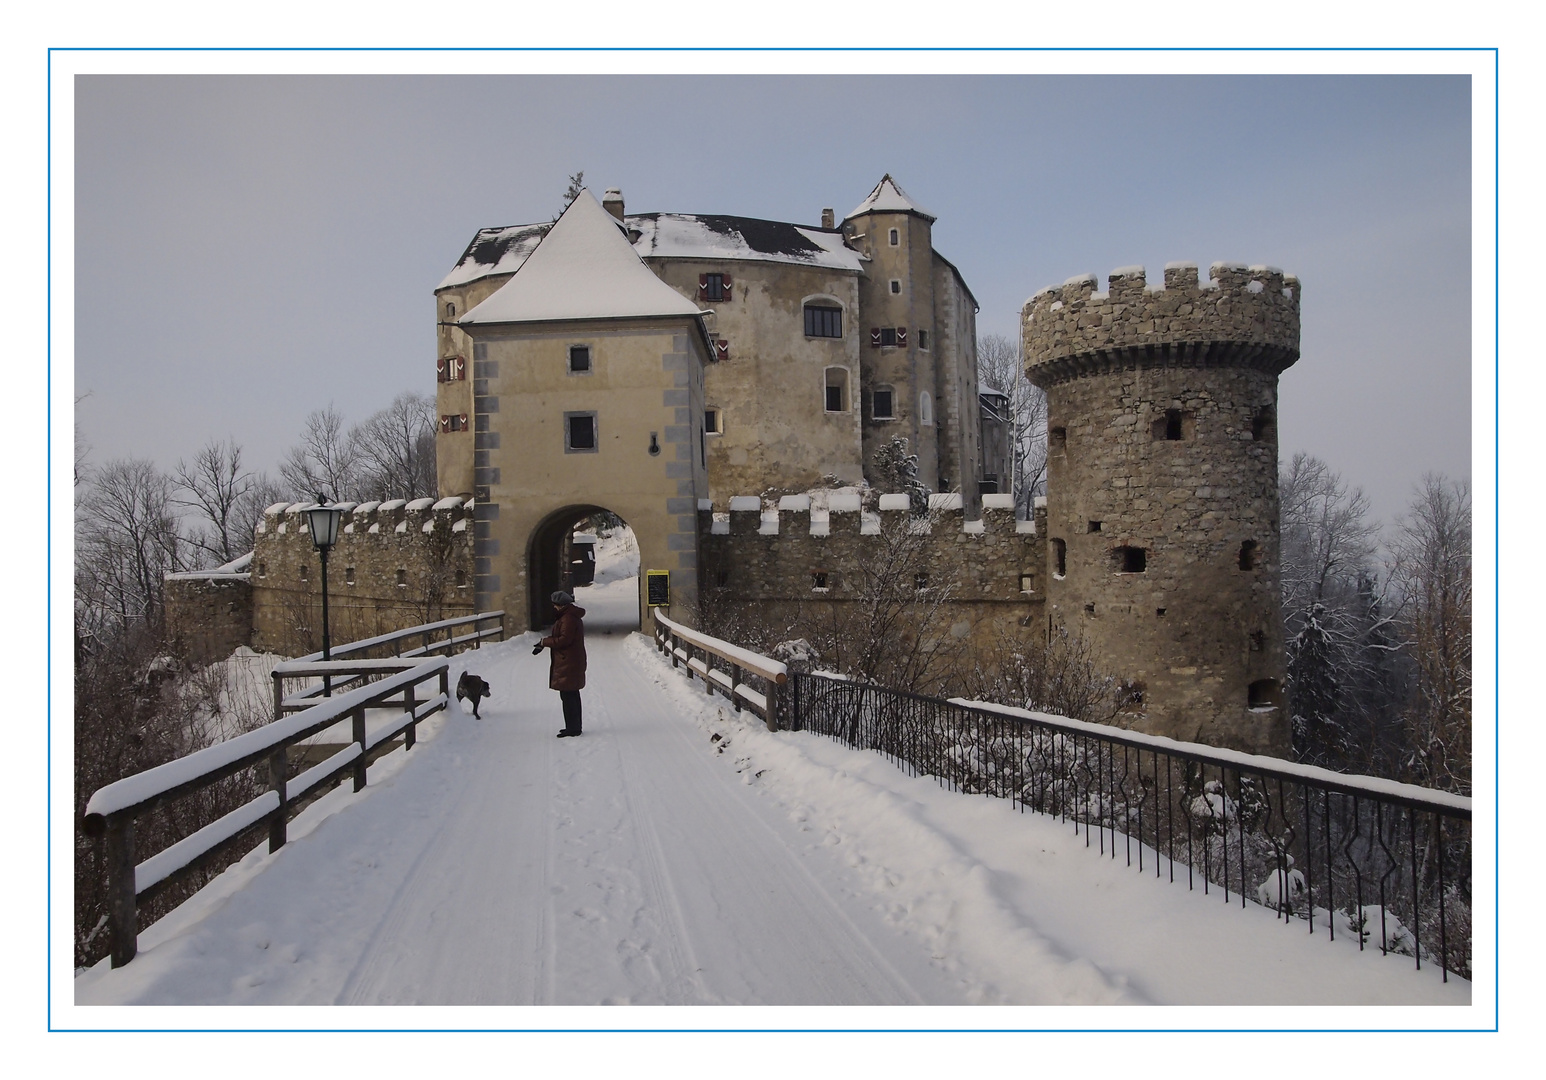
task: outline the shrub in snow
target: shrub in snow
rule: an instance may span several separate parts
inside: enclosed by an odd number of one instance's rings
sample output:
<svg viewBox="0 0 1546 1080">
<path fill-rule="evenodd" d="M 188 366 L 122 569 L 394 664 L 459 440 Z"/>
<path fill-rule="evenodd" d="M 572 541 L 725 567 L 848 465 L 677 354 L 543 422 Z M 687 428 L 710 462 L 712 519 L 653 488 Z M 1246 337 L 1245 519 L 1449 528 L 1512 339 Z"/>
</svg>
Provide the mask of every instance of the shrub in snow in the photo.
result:
<svg viewBox="0 0 1546 1080">
<path fill-rule="evenodd" d="M 1304 876 L 1296 869 L 1281 869 L 1272 873 L 1257 887 L 1257 898 L 1260 905 L 1280 911 L 1295 912 L 1304 907 L 1309 892 Z"/>
</svg>

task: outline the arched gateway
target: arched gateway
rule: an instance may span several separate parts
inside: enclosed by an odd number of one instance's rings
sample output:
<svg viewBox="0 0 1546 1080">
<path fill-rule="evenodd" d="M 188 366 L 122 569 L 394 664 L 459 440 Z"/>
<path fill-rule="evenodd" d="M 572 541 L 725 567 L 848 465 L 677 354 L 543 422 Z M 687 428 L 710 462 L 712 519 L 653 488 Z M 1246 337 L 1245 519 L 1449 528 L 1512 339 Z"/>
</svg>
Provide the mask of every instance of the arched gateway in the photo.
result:
<svg viewBox="0 0 1546 1080">
<path fill-rule="evenodd" d="M 508 282 L 454 322 L 472 352 L 475 430 L 461 434 L 470 443 L 475 486 L 474 583 L 478 610 L 505 609 L 510 631 L 519 632 L 545 623 L 546 600 L 555 585 L 543 555 L 589 510 L 604 508 L 622 517 L 636 533 L 642 570 L 669 570 L 673 616 L 691 620 L 696 602 L 698 501 L 708 496 L 703 441 L 703 371 L 714 350 L 697 306 L 663 283 L 639 259 L 613 217 L 583 191 Z"/>
</svg>

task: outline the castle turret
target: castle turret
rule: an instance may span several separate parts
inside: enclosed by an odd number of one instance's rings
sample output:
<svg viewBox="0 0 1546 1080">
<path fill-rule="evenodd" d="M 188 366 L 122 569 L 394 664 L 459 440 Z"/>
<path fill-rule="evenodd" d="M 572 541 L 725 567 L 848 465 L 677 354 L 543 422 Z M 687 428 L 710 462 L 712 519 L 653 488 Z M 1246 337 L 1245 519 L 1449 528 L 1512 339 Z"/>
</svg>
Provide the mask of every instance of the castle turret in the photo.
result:
<svg viewBox="0 0 1546 1080">
<path fill-rule="evenodd" d="M 1200 286 L 1195 264 L 1167 265 L 1163 289 L 1149 290 L 1141 266 L 1112 272 L 1107 293 L 1097 293 L 1094 275 L 1077 277 L 1032 296 L 1022 312 L 1027 376 L 1049 394 L 1047 618 L 1078 630 L 1097 648 L 1102 667 L 1123 680 L 1125 703 L 1120 722 L 1141 731 L 1286 756 L 1291 740 L 1284 699 L 1285 659 L 1280 611 L 1276 409 L 1278 375 L 1299 358 L 1300 283 L 1275 268 L 1214 263 L 1209 284 Z"/>
</svg>

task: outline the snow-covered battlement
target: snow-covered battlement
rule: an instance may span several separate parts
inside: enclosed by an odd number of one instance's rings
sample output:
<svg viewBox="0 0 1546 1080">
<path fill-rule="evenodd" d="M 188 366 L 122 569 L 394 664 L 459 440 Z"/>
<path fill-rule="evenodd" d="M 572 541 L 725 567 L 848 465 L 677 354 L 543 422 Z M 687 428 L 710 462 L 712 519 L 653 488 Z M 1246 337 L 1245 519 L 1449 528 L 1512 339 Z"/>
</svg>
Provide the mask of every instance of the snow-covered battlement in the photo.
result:
<svg viewBox="0 0 1546 1080">
<path fill-rule="evenodd" d="M 357 535 L 405 533 L 412 531 L 431 533 L 441 526 L 460 532 L 466 529 L 465 522 L 473 519 L 474 499 L 453 496 L 441 499 L 421 498 L 410 501 L 401 499 L 358 503 L 342 502 L 331 504 L 344 511 L 340 532 L 344 535 Z M 318 506 L 316 502 L 279 502 L 267 507 L 256 529 L 258 536 L 295 535 L 310 538 L 305 512 Z"/>
<path fill-rule="evenodd" d="M 790 495 L 765 499 L 760 496 L 733 496 L 722 506 L 706 499 L 699 501 L 700 531 L 708 535 L 749 535 L 772 536 L 801 534 L 819 537 L 842 534 L 877 535 L 883 530 L 898 528 L 942 534 L 954 532 L 969 535 L 1036 535 L 1035 521 L 1016 522 L 1012 494 L 984 494 L 980 518 L 966 519 L 961 493 L 930 494 L 928 514 L 914 518 L 908 494 L 837 490 L 815 501 L 810 494 Z"/>
<path fill-rule="evenodd" d="M 1107 293 L 1097 292 L 1095 275 L 1079 275 L 1035 293 L 1024 305 L 1022 323 L 1026 360 L 1033 379 L 1055 381 L 1074 373 L 1068 366 L 1083 369 L 1093 359 L 1107 361 L 1206 364 L 1241 363 L 1281 371 L 1298 358 L 1300 329 L 1300 282 L 1277 267 L 1218 262 L 1209 267 L 1209 282 L 1200 284 L 1197 264 L 1176 261 L 1165 266 L 1162 288 L 1149 289 L 1144 266 L 1125 266 L 1110 272 Z"/>
</svg>

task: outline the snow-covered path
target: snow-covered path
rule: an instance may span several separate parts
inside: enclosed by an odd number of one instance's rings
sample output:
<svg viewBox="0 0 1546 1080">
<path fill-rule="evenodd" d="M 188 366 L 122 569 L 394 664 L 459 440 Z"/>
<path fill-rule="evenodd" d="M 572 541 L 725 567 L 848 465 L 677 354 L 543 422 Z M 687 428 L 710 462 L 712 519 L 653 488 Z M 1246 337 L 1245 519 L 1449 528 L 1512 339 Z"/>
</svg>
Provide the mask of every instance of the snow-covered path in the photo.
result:
<svg viewBox="0 0 1546 1080">
<path fill-rule="evenodd" d="M 377 1004 L 1459 1004 L 1470 1003 L 1469 984 L 1412 971 L 1409 957 L 1382 957 L 1284 925 L 1256 905 L 1233 907 L 1100 858 L 1066 828 L 995 801 L 943 792 L 931 779 L 906 777 L 883 759 L 801 733 L 772 734 L 672 671 L 643 637 L 605 628 L 631 619 L 632 578 L 584 590 L 591 661 L 583 738 L 558 740 L 558 697 L 546 688 L 547 658 L 530 655 L 531 635 L 455 658 L 493 684 L 480 721 L 455 710 L 437 721 L 412 753 L 395 752 L 374 766 L 366 792 L 334 791 L 295 820 L 291 843 L 273 857 L 258 849 L 141 937 L 140 957 L 118 972 L 101 965 L 76 978 L 76 1003 Z"/>
</svg>

